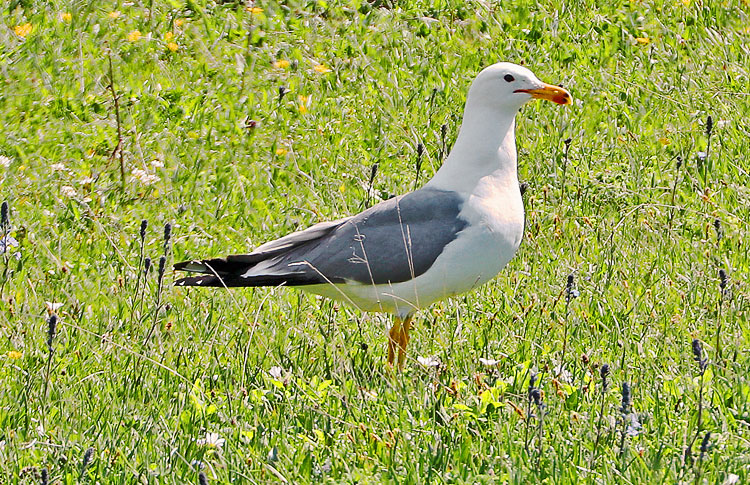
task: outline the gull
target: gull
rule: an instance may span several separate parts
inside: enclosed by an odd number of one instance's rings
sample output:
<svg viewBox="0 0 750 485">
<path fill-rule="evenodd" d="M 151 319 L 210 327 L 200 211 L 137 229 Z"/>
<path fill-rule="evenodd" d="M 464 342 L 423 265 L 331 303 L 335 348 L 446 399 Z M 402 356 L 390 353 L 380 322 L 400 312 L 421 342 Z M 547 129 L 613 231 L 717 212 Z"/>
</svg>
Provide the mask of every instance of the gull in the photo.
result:
<svg viewBox="0 0 750 485">
<path fill-rule="evenodd" d="M 500 62 L 483 69 L 472 83 L 467 96 L 462 125 L 450 154 L 431 180 L 417 190 L 391 198 L 350 217 L 321 223 L 266 243 L 248 254 L 181 262 L 174 265 L 175 270 L 200 273 L 176 280 L 176 286 L 229 287 L 291 286 L 351 304 L 363 311 L 387 312 L 394 315 L 393 324 L 388 333 L 388 362 L 391 369 L 398 353 L 398 369 L 403 370 L 414 312 L 437 301 L 472 290 L 494 278 L 513 257 L 520 245 L 524 230 L 524 210 L 517 173 L 517 157 L 515 141 L 515 117 L 521 107 L 532 99 L 548 100 L 562 105 L 571 103 L 571 96 L 565 89 L 541 82 L 529 69 L 510 63 Z"/>
</svg>

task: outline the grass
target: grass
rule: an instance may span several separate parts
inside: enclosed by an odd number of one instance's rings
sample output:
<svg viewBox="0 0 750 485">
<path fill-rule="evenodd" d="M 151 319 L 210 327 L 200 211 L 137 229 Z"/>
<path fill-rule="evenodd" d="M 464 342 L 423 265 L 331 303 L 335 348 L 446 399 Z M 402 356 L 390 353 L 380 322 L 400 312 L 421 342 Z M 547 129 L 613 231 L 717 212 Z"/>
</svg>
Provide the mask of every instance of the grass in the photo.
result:
<svg viewBox="0 0 750 485">
<path fill-rule="evenodd" d="M 263 483 L 267 482 L 540 483 L 744 483 L 750 480 L 750 328 L 748 316 L 750 190 L 748 186 L 750 8 L 746 1 L 637 1 L 602 5 L 590 2 L 382 2 L 265 2 L 252 12 L 239 2 L 156 1 L 100 2 L 21 0 L 4 5 L 0 20 L 0 197 L 9 203 L 9 235 L 19 243 L 0 257 L 0 483 L 53 483 Z M 210 291 L 173 288 L 172 261 L 241 252 L 300 227 L 359 211 L 367 200 L 404 192 L 433 174 L 457 133 L 466 89 L 479 69 L 499 60 L 523 62 L 545 81 L 564 84 L 576 99 L 570 108 L 531 103 L 518 117 L 517 138 L 527 217 L 525 240 L 519 253 L 499 277 L 475 292 L 437 304 L 417 315 L 406 373 L 395 379 L 384 374 L 387 319 L 288 289 Z M 433 357 L 441 365 L 424 367 L 415 357 Z M 701 358 L 693 356 L 693 339 L 701 343 Z M 166 223 L 171 224 L 171 241 L 163 241 Z"/>
</svg>

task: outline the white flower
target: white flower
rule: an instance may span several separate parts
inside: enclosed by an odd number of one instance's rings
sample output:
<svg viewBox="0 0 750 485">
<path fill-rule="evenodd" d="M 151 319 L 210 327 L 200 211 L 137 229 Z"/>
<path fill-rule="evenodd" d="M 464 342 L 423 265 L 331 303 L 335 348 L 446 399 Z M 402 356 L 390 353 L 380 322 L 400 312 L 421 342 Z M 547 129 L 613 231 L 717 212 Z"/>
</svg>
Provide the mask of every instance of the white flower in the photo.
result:
<svg viewBox="0 0 750 485">
<path fill-rule="evenodd" d="M 628 436 L 635 437 L 639 435 L 641 431 L 642 427 L 641 423 L 639 422 L 638 417 L 636 413 L 631 413 L 630 418 L 630 423 L 627 427 L 626 432 Z"/>
<path fill-rule="evenodd" d="M 730 125 L 730 120 L 726 120 L 722 119 L 723 120 L 718 120 L 716 124 L 719 129 L 721 129 L 725 128 Z"/>
<path fill-rule="evenodd" d="M 8 157 L 3 155 L 0 155 L 0 167 L 8 168 L 10 165 L 12 161 L 11 158 Z"/>
<path fill-rule="evenodd" d="M 46 301 L 45 304 L 48 312 L 53 313 L 55 312 L 63 306 L 63 303 Z"/>
<path fill-rule="evenodd" d="M 69 186 L 65 185 L 67 186 L 62 186 L 60 190 L 61 195 L 65 197 L 72 198 L 76 196 L 77 195 L 76 191 L 73 187 Z"/>
<path fill-rule="evenodd" d="M 83 177 L 79 182 L 80 184 L 85 186 L 88 185 L 92 184 L 95 180 L 94 177 Z"/>
<path fill-rule="evenodd" d="M 418 363 L 426 367 L 437 367 L 441 365 L 440 360 L 435 357 L 428 357 L 418 356 L 417 359 Z"/>
<path fill-rule="evenodd" d="M 500 361 L 495 359 L 489 358 L 490 359 L 482 358 L 480 356 L 479 361 L 482 365 L 489 366 L 495 366 L 500 363 Z"/>
<path fill-rule="evenodd" d="M 157 168 L 162 168 L 164 167 L 164 163 L 162 161 L 155 159 L 150 164 L 152 167 Z"/>
<path fill-rule="evenodd" d="M 0 254 L 4 254 L 9 248 L 17 247 L 19 245 L 18 241 L 8 234 L 0 238 Z"/>
<path fill-rule="evenodd" d="M 144 170 L 138 169 L 134 169 L 132 172 L 133 177 L 137 180 L 142 184 L 147 186 L 155 183 L 159 181 L 160 179 L 157 175 L 151 174 Z"/>
<path fill-rule="evenodd" d="M 62 163 L 54 163 L 56 164 L 52 164 L 50 167 L 53 171 L 57 171 L 59 172 L 66 171 L 66 168 L 64 164 Z"/>
<path fill-rule="evenodd" d="M 283 368 L 279 366 L 273 366 L 268 371 L 270 376 L 275 379 L 281 381 L 284 376 L 285 373 Z"/>
<path fill-rule="evenodd" d="M 212 448 L 222 448 L 225 442 L 225 439 L 221 438 L 218 433 L 213 433 L 207 432 L 205 438 L 200 438 L 195 441 L 200 446 L 206 446 Z"/>
<path fill-rule="evenodd" d="M 723 485 L 735 485 L 739 483 L 740 483 L 740 478 L 737 474 L 729 473 L 727 477 L 723 483 Z"/>
</svg>

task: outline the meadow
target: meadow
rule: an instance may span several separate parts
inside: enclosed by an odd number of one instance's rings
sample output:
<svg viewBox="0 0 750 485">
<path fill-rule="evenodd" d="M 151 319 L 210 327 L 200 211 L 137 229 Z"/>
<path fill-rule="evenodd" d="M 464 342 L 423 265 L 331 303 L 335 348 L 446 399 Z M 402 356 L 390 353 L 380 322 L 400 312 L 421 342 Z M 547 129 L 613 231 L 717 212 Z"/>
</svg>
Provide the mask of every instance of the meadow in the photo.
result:
<svg viewBox="0 0 750 485">
<path fill-rule="evenodd" d="M 448 0 L 227 2 L 198 0 L 72 1 L 9 0 L 0 12 L 0 202 L 4 202 L 0 249 L 0 483 L 706 483 L 729 484 L 750 482 L 750 326 L 748 321 L 750 218 L 750 6 L 746 0 L 674 0 L 505 2 Z M 388 319 L 287 288 L 220 290 L 173 288 L 172 262 L 242 252 L 312 223 L 342 217 L 420 185 L 439 168 L 456 136 L 468 87 L 480 69 L 501 60 L 525 64 L 545 82 L 564 85 L 575 98 L 571 106 L 531 103 L 517 117 L 518 172 L 525 187 L 526 233 L 519 253 L 495 280 L 475 291 L 417 313 L 406 370 L 393 376 L 385 369 Z"/>
</svg>

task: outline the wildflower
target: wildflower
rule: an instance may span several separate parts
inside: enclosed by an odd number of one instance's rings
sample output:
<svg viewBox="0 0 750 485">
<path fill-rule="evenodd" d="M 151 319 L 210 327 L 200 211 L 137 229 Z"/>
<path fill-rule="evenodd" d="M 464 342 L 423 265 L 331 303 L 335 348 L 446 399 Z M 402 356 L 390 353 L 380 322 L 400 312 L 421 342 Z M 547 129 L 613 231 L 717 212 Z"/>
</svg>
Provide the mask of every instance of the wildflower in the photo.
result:
<svg viewBox="0 0 750 485">
<path fill-rule="evenodd" d="M 196 440 L 196 444 L 200 446 L 206 446 L 206 447 L 219 449 L 222 448 L 225 442 L 225 439 L 221 438 L 218 433 L 213 433 L 207 432 L 205 438 L 200 438 Z"/>
<path fill-rule="evenodd" d="M 7 168 L 9 167 L 12 161 L 12 159 L 6 156 L 2 155 L 0 155 L 0 167 Z"/>
<path fill-rule="evenodd" d="M 284 59 L 280 59 L 273 62 L 272 66 L 277 69 L 285 69 L 290 67 L 290 63 L 289 61 Z"/>
<path fill-rule="evenodd" d="M 269 375 L 273 378 L 277 380 L 281 380 L 284 376 L 285 373 L 283 368 L 279 366 L 274 366 L 269 369 Z"/>
<path fill-rule="evenodd" d="M 168 50 L 172 52 L 176 52 L 179 48 L 178 44 L 174 42 L 169 42 L 167 45 Z"/>
<path fill-rule="evenodd" d="M 180 18 L 176 19 L 175 19 L 174 23 L 176 27 L 180 27 L 183 26 L 184 22 L 184 19 Z"/>
<path fill-rule="evenodd" d="M 651 42 L 650 38 L 646 37 L 637 37 L 636 40 L 637 43 L 641 45 L 646 45 L 650 43 Z"/>
<path fill-rule="evenodd" d="M 630 422 L 626 428 L 625 433 L 631 437 L 635 437 L 639 435 L 642 429 L 642 426 L 638 419 L 637 413 L 630 413 Z"/>
<path fill-rule="evenodd" d="M 108 18 L 112 19 L 116 19 L 120 17 L 121 13 L 120 11 L 112 11 L 108 13 Z"/>
<path fill-rule="evenodd" d="M 659 143 L 663 146 L 667 146 L 667 145 L 671 144 L 671 142 L 668 138 L 664 137 L 662 137 L 658 139 Z"/>
<path fill-rule="evenodd" d="M 174 35 L 174 33 L 170 31 L 169 31 L 164 34 L 164 40 L 168 42 L 169 41 L 173 39 Z"/>
<path fill-rule="evenodd" d="M 5 254 L 8 249 L 13 247 L 17 247 L 19 245 L 18 241 L 8 234 L 4 236 L 0 237 L 0 254 Z M 15 257 L 20 258 L 20 253 L 16 253 Z"/>
<path fill-rule="evenodd" d="M 428 357 L 418 356 L 417 359 L 418 363 L 425 367 L 439 367 L 441 363 L 440 364 L 440 360 L 435 357 Z"/>
<path fill-rule="evenodd" d="M 479 358 L 479 362 L 483 365 L 488 366 L 495 366 L 500 363 L 500 361 L 495 359 L 489 358 L 490 359 L 483 358 Z"/>
<path fill-rule="evenodd" d="M 251 14 L 255 15 L 259 15 L 263 13 L 263 9 L 259 7 L 247 7 L 247 9 Z"/>
<path fill-rule="evenodd" d="M 53 171 L 60 172 L 66 171 L 67 170 L 64 164 L 62 163 L 55 163 L 50 166 L 50 167 Z"/>
<path fill-rule="evenodd" d="M 301 95 L 298 97 L 299 103 L 299 113 L 304 114 L 308 112 L 308 107 L 310 99 L 310 97 L 308 96 Z"/>
<path fill-rule="evenodd" d="M 22 358 L 22 352 L 21 352 L 13 350 L 8 352 L 8 356 L 10 359 L 17 360 L 21 358 Z"/>
<path fill-rule="evenodd" d="M 275 152 L 277 154 L 275 155 L 281 156 L 285 155 L 287 152 L 287 150 L 283 148 L 277 148 Z"/>
<path fill-rule="evenodd" d="M 130 42 L 137 42 L 142 36 L 141 32 L 138 30 L 134 30 L 127 35 L 127 40 Z"/>
<path fill-rule="evenodd" d="M 71 13 L 67 12 L 63 12 L 60 16 L 61 20 L 65 23 L 71 23 L 72 19 L 72 17 Z"/>
<path fill-rule="evenodd" d="M 76 197 L 77 194 L 75 189 L 73 187 L 65 185 L 61 187 L 60 192 L 62 196 L 70 198 Z"/>
<path fill-rule="evenodd" d="M 26 24 L 21 24 L 14 27 L 14 33 L 18 36 L 22 38 L 25 38 L 32 32 L 33 28 L 31 23 L 24 23 Z"/>
<path fill-rule="evenodd" d="M 152 185 L 160 180 L 158 176 L 151 174 L 144 170 L 138 169 L 134 169 L 132 172 L 133 177 L 137 180 L 142 184 L 146 186 Z"/>
<path fill-rule="evenodd" d="M 63 305 L 63 303 L 57 302 L 52 302 L 46 301 L 45 304 L 46 309 L 49 315 L 51 315 L 57 312 Z"/>
<path fill-rule="evenodd" d="M 326 73 L 331 72 L 331 69 L 326 66 L 322 64 L 319 64 L 313 67 L 314 70 L 319 73 Z"/>
</svg>

